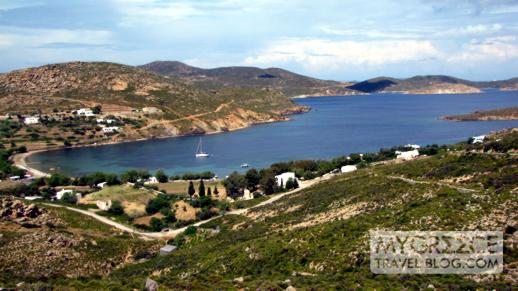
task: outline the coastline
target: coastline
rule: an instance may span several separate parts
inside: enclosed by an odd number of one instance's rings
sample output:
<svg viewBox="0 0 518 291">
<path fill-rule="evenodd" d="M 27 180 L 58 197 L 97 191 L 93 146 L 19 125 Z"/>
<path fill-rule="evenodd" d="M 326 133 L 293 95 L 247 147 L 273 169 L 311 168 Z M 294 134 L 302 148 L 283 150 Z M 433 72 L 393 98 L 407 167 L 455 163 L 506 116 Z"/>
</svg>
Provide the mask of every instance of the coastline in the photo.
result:
<svg viewBox="0 0 518 291">
<path fill-rule="evenodd" d="M 260 122 L 255 122 L 248 125 L 224 131 L 213 131 L 200 134 L 183 134 L 167 136 L 155 136 L 144 138 L 125 140 L 121 140 L 101 142 L 97 142 L 93 144 L 88 144 L 74 145 L 69 147 L 61 146 L 55 146 L 42 149 L 33 150 L 28 152 L 15 154 L 10 158 L 14 166 L 25 170 L 37 178 L 50 176 L 52 173 L 37 169 L 28 165 L 26 159 L 30 156 L 34 154 L 45 152 L 68 149 L 74 149 L 90 147 L 96 147 L 121 144 L 126 143 L 141 142 L 153 140 L 165 139 L 182 137 L 193 136 L 202 136 L 232 132 L 249 128 L 256 125 L 278 122 L 290 121 L 291 120 L 288 116 L 286 119 L 274 120 L 267 120 Z M 285 115 L 290 115 L 308 113 L 309 111 L 298 112 L 294 112 L 290 114 L 282 114 Z"/>
</svg>

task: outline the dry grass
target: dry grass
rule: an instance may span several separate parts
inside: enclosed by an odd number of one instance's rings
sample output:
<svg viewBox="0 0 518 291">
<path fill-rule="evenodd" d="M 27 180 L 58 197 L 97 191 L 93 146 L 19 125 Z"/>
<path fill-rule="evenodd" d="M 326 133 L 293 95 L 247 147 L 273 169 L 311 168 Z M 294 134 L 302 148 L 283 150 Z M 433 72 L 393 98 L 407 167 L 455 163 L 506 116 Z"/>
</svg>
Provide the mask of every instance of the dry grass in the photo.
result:
<svg viewBox="0 0 518 291">
<path fill-rule="evenodd" d="M 116 186 L 107 187 L 97 192 L 88 195 L 81 199 L 80 203 L 94 203 L 98 200 L 105 200 L 120 201 L 124 207 L 127 214 L 131 216 L 139 216 L 145 214 L 145 208 L 148 201 L 156 196 L 153 192 L 143 189 L 136 189 L 130 186 L 126 185 L 122 185 Z"/>
</svg>

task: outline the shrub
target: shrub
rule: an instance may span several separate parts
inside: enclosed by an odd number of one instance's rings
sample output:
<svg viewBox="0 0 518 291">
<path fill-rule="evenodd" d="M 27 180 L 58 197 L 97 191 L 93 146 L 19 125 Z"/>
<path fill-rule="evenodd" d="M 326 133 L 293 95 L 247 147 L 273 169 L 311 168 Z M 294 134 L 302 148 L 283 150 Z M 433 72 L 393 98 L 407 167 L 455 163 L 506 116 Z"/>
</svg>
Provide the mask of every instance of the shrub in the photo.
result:
<svg viewBox="0 0 518 291">
<path fill-rule="evenodd" d="M 120 201 L 113 201 L 111 206 L 108 210 L 108 213 L 115 215 L 123 215 L 124 213 L 124 209 Z"/>
</svg>

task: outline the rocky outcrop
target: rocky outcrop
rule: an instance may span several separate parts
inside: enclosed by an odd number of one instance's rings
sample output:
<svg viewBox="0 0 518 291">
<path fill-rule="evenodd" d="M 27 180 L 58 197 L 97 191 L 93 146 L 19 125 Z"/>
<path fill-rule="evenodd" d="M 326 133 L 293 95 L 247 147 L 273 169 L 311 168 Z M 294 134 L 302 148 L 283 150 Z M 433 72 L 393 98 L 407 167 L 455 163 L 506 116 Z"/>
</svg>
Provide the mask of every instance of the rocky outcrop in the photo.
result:
<svg viewBox="0 0 518 291">
<path fill-rule="evenodd" d="M 479 121 L 502 120 L 518 120 L 518 107 L 512 107 L 510 108 L 505 108 L 501 109 L 489 110 L 477 111 L 472 113 L 460 115 L 444 116 L 440 118 L 444 120 L 455 121 Z"/>
<path fill-rule="evenodd" d="M 0 199 L 0 221 L 9 221 L 24 225 L 38 226 L 49 225 L 56 226 L 65 224 L 58 218 L 50 216 L 47 210 L 39 207 L 35 204 L 26 204 L 23 202 L 10 197 Z"/>
</svg>

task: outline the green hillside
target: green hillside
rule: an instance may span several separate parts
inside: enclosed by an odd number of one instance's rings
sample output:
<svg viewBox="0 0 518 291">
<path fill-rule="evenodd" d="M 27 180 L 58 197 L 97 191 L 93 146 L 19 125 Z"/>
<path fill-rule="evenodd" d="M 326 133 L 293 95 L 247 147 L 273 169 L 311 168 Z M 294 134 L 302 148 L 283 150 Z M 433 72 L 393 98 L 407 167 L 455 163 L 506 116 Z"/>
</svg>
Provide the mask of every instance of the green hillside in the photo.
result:
<svg viewBox="0 0 518 291">
<path fill-rule="evenodd" d="M 518 198 L 515 191 L 518 184 L 517 164 L 518 132 L 514 131 L 492 137 L 482 145 L 449 145 L 448 150 L 433 156 L 402 163 L 389 163 L 366 167 L 355 172 L 341 175 L 303 191 L 282 198 L 274 203 L 253 209 L 244 215 L 229 215 L 206 224 L 195 234 L 187 235 L 177 252 L 167 256 L 155 258 L 145 263 L 128 266 L 115 271 L 106 278 L 63 282 L 67 286 L 97 288 L 141 288 L 146 278 L 151 277 L 165 289 L 238 289 L 242 288 L 280 290 L 292 286 L 298 289 L 425 289 L 432 285 L 436 288 L 460 290 L 471 289 L 510 289 L 517 275 L 516 263 L 518 256 L 516 249 L 516 238 L 518 226 Z M 369 265 L 368 232 L 373 229 L 403 230 L 504 230 L 504 273 L 495 277 L 488 275 L 464 276 L 456 275 L 376 275 L 370 272 Z M 217 227 L 222 230 L 217 234 L 202 230 Z"/>
</svg>

